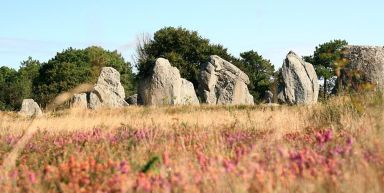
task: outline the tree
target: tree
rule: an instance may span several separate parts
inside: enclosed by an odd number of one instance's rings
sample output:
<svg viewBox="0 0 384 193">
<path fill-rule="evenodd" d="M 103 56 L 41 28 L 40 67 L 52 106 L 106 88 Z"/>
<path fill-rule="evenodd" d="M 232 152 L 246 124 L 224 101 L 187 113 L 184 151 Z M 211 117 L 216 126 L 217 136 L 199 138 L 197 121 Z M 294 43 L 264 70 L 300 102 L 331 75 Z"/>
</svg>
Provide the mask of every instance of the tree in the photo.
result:
<svg viewBox="0 0 384 193">
<path fill-rule="evenodd" d="M 343 46 L 348 45 L 348 42 L 344 40 L 333 40 L 328 42 L 327 42 L 316 47 L 314 54 L 311 56 L 304 57 L 304 60 L 314 65 L 316 72 L 319 77 L 323 79 L 324 83 L 323 86 L 323 90 L 324 98 L 326 98 L 326 95 L 330 89 L 328 88 L 330 84 L 334 84 L 333 82 L 331 83 L 327 81 L 333 81 L 330 79 L 336 76 L 336 71 L 338 67 L 337 62 L 337 61 L 341 59 L 342 56 L 341 49 Z"/>
<path fill-rule="evenodd" d="M 21 62 L 21 68 L 17 71 L 13 69 L 6 67 L 0 67 L 0 87 L 1 91 L 0 96 L 0 110 L 18 110 L 20 107 L 23 99 L 28 98 L 32 98 L 32 85 L 34 80 L 38 75 L 39 70 L 40 66 L 40 62 L 29 57 L 26 61 Z"/>
<path fill-rule="evenodd" d="M 240 61 L 242 64 L 241 68 L 248 76 L 250 80 L 250 84 L 248 87 L 251 93 L 256 100 L 262 100 L 266 91 L 271 89 L 273 83 L 274 71 L 274 67 L 269 60 L 265 60 L 261 55 L 252 50 L 251 51 L 240 53 L 241 60 Z"/>
<path fill-rule="evenodd" d="M 107 51 L 100 47 L 93 46 L 85 49 L 76 49 L 70 48 L 60 53 L 46 63 L 43 63 L 39 71 L 39 75 L 34 82 L 34 93 L 36 101 L 45 107 L 54 97 L 60 93 L 71 89 L 83 83 L 95 83 L 102 67 L 109 66 L 114 68 L 121 73 L 121 81 L 124 87 L 127 96 L 133 93 L 134 86 L 132 68 L 131 64 L 125 61 L 123 57 L 116 51 Z"/>
<path fill-rule="evenodd" d="M 13 78 L 16 77 L 17 73 L 17 71 L 11 68 L 5 66 L 1 66 L 3 67 L 0 67 L 0 91 L 1 89 L 0 96 L 0 110 L 13 110 L 13 108 L 11 104 L 10 103 L 10 99 L 8 91 L 9 91 L 8 87 L 11 82 L 13 82 Z"/>
<path fill-rule="evenodd" d="M 0 97 L 0 110 L 18 110 L 20 107 L 23 99 L 28 98 L 33 98 L 32 87 L 34 79 L 38 76 L 40 66 L 40 62 L 29 57 L 27 60 L 21 62 L 21 68 L 17 71 L 11 68 L 5 67 L 0 67 L 0 90 L 1 88 Z"/>
<path fill-rule="evenodd" d="M 153 39 L 145 39 L 142 43 L 138 45 L 137 52 L 136 66 L 138 70 L 138 78 L 142 78 L 151 73 L 151 70 L 157 58 L 162 57 L 168 59 L 172 65 L 178 68 L 182 77 L 192 82 L 197 89 L 198 83 L 198 79 L 200 64 L 207 62 L 210 55 L 217 55 L 237 65 L 238 60 L 227 52 L 227 49 L 220 45 L 211 44 L 209 40 L 201 37 L 196 31 L 190 31 L 184 28 L 165 27 L 156 32 L 155 33 Z"/>
<path fill-rule="evenodd" d="M 28 59 L 24 61 L 21 62 L 21 66 L 18 72 L 19 79 L 24 82 L 23 87 L 23 89 L 25 93 L 24 98 L 33 98 L 33 91 L 32 93 L 33 84 L 34 80 L 39 76 L 39 72 L 41 65 L 40 61 L 36 60 L 35 61 L 32 57 L 28 57 Z"/>
</svg>

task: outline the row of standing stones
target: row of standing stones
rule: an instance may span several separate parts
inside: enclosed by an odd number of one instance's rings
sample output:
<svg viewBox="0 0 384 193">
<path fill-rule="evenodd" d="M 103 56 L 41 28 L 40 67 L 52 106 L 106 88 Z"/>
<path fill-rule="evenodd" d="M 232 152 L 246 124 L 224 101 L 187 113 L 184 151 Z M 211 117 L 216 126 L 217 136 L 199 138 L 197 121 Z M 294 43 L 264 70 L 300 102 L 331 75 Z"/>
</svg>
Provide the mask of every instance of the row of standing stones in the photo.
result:
<svg viewBox="0 0 384 193">
<path fill-rule="evenodd" d="M 110 67 L 103 67 L 97 82 L 94 86 L 92 91 L 88 93 L 75 94 L 71 101 L 72 106 L 93 109 L 104 107 L 111 108 L 124 107 L 130 104 L 151 105 L 199 105 L 198 95 L 202 103 L 222 105 L 230 104 L 237 105 L 254 105 L 253 96 L 249 93 L 248 86 L 250 82 L 247 75 L 234 65 L 218 56 L 214 55 L 210 57 L 210 61 L 202 65 L 200 71 L 199 86 L 197 89 L 197 95 L 192 83 L 181 77 L 179 70 L 171 65 L 168 60 L 161 58 L 157 59 L 150 75 L 139 81 L 138 86 L 138 93 L 129 97 L 125 100 L 124 88 L 120 82 L 120 75 L 118 71 Z M 309 105 L 317 102 L 319 91 L 318 77 L 312 64 L 306 62 L 298 55 L 292 51 L 288 53 L 282 67 L 282 81 L 278 87 L 278 93 L 277 98 L 280 103 L 291 104 L 302 104 Z M 379 88 L 384 88 L 384 47 L 358 46 L 345 46 L 345 55 L 349 62 L 343 72 L 358 71 L 363 74 L 366 80 L 374 84 Z M 42 114 L 38 104 L 31 99 L 25 99 L 22 104 L 22 107 L 19 113 L 28 116 L 38 116 Z M 272 93 L 267 91 L 267 95 L 271 98 Z"/>
<path fill-rule="evenodd" d="M 198 89 L 198 93 L 203 103 L 212 104 L 253 104 L 253 98 L 250 94 L 247 87 L 249 80 L 248 76 L 234 65 L 224 60 L 217 56 L 211 56 L 209 62 L 203 65 L 202 64 L 200 75 L 200 85 Z M 157 59 L 152 72 L 151 75 L 139 82 L 138 91 L 138 103 L 144 105 L 165 105 L 169 104 L 176 105 L 190 104 L 195 105 L 199 104 L 199 101 L 192 83 L 185 79 L 181 78 L 179 71 L 176 67 L 172 67 L 168 60 L 161 58 Z"/>
</svg>

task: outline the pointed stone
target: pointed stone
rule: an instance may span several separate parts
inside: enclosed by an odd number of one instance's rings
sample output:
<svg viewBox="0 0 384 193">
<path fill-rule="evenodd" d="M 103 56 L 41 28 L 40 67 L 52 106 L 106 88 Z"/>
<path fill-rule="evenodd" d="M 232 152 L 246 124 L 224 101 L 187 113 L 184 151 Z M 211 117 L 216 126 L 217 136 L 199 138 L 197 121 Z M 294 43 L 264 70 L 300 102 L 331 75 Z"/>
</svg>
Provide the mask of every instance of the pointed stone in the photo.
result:
<svg viewBox="0 0 384 193">
<path fill-rule="evenodd" d="M 120 81 L 120 73 L 112 67 L 102 67 L 101 73 L 95 86 L 89 97 L 89 108 L 96 109 L 101 107 L 112 108 L 128 106 L 128 104 L 125 100 L 125 94 L 124 89 Z"/>
<path fill-rule="evenodd" d="M 312 104 L 317 103 L 319 91 L 319 87 L 318 80 L 315 70 L 312 64 L 306 62 L 298 55 L 294 52 L 290 51 L 284 61 L 282 68 L 282 74 L 283 81 L 282 85 L 279 85 L 279 92 L 278 96 L 279 102 L 283 103 L 292 104 Z"/>
<path fill-rule="evenodd" d="M 147 105 L 178 105 L 193 104 L 193 105 L 200 104 L 197 97 L 192 83 L 182 78 L 181 78 L 179 70 L 175 67 L 171 66 L 168 60 L 159 57 L 156 61 L 151 75 L 140 80 L 138 90 L 138 99 L 140 104 Z"/>
</svg>

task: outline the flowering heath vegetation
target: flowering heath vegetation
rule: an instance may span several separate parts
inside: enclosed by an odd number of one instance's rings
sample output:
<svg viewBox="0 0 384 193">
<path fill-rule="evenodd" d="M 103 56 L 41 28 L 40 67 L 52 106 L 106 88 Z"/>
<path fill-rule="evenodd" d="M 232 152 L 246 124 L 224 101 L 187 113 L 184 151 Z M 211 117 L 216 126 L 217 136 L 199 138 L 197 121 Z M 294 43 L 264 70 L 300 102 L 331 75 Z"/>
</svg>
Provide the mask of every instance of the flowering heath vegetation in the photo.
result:
<svg viewBox="0 0 384 193">
<path fill-rule="evenodd" d="M 262 105 L 251 107 L 242 106 L 158 107 L 129 107 L 125 109 L 89 111 L 85 110 L 71 110 L 53 113 L 37 119 L 35 125 L 39 129 L 23 148 L 16 161 L 16 166 L 0 178 L 0 192 L 169 192 L 384 192 L 384 158 L 383 105 L 382 96 L 370 95 L 357 98 L 339 97 L 323 104 L 293 107 L 285 106 L 271 107 Z M 0 143 L 0 164 L 5 165 L 7 156 L 21 137 L 29 120 L 9 113 L 0 115 L 1 122 Z"/>
</svg>

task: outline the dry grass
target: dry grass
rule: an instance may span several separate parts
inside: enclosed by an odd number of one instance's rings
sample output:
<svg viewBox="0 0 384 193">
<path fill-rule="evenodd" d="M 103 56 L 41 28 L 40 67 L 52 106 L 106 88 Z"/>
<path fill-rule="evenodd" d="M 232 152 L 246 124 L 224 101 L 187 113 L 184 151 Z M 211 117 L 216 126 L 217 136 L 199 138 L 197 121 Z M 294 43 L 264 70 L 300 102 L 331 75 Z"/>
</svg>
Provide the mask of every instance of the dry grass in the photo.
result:
<svg viewBox="0 0 384 193">
<path fill-rule="evenodd" d="M 286 132 L 299 131 L 313 125 L 314 121 L 320 122 L 325 117 L 313 117 L 324 107 L 321 105 L 295 107 L 281 106 L 276 107 L 262 106 L 249 107 L 245 106 L 223 106 L 219 107 L 209 106 L 187 106 L 165 107 L 138 107 L 132 106 L 122 109 L 103 109 L 95 110 L 75 109 L 46 114 L 42 117 L 36 118 L 34 125 L 42 130 L 51 132 L 74 131 L 79 130 L 83 131 L 96 128 L 109 129 L 113 129 L 124 125 L 128 125 L 133 128 L 155 127 L 159 129 L 168 129 L 177 124 L 183 124 L 200 128 L 211 128 L 220 127 L 224 125 L 235 125 L 240 128 L 251 128 L 257 130 L 271 129 L 282 133 Z M 0 133 L 18 133 L 24 131 L 34 119 L 21 117 L 13 113 L 0 113 Z M 340 121 L 343 126 L 349 127 L 352 123 L 356 122 L 351 115 L 343 115 Z M 336 123 L 330 123 L 326 126 L 334 127 Z"/>
</svg>

